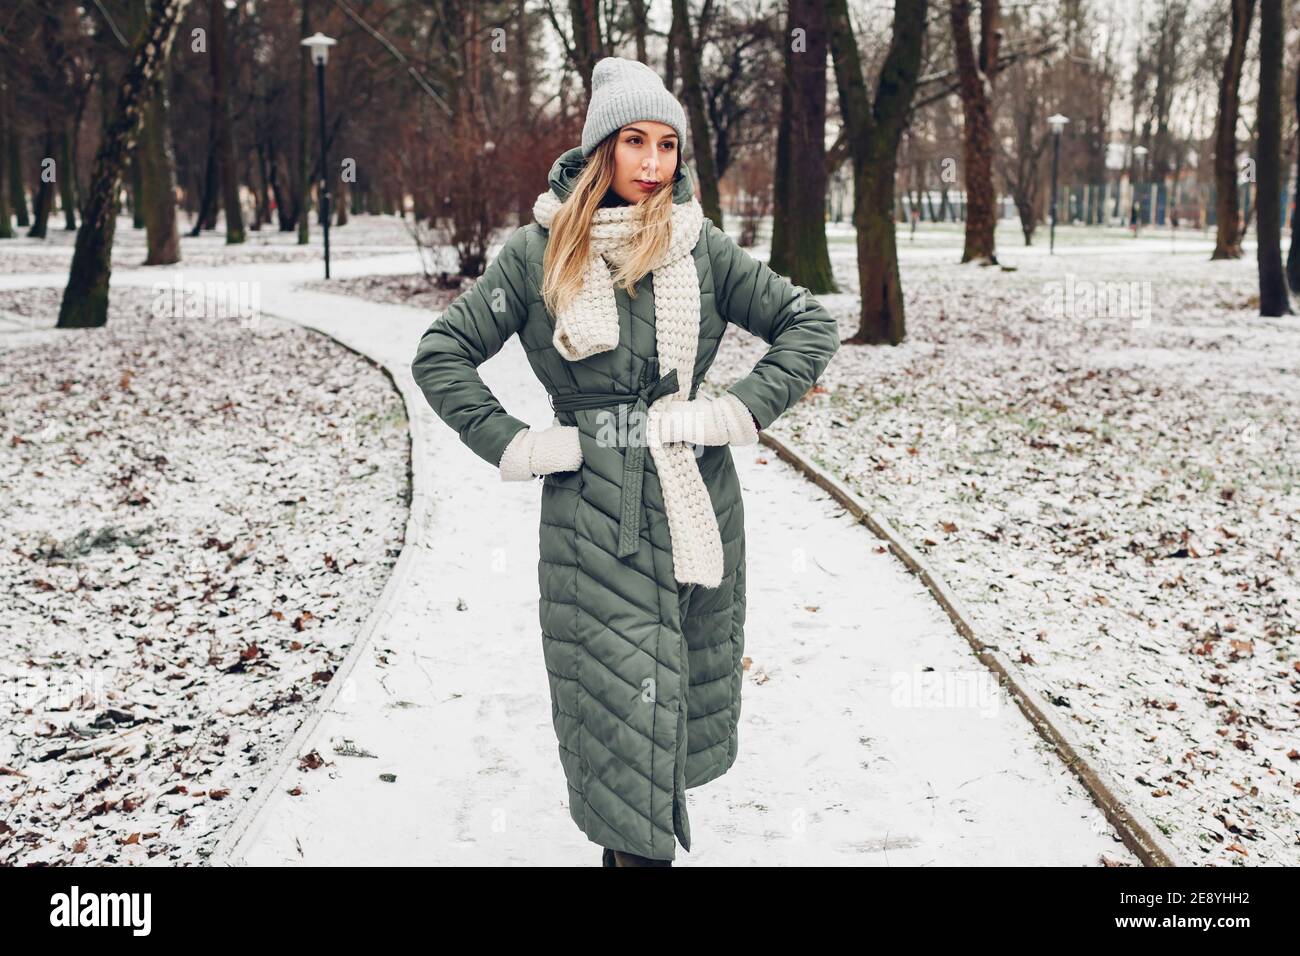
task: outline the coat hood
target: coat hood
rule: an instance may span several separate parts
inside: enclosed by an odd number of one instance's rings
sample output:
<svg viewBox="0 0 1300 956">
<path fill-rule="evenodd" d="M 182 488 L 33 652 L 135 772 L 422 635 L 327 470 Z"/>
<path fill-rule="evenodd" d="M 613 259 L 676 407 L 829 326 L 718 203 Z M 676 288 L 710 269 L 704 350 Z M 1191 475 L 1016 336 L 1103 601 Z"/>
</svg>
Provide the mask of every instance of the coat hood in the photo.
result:
<svg viewBox="0 0 1300 956">
<path fill-rule="evenodd" d="M 587 158 L 582 155 L 582 147 L 572 147 L 560 155 L 554 162 L 548 175 L 548 184 L 552 193 L 563 203 L 568 198 L 578 177 L 586 166 Z M 683 162 L 679 160 L 678 170 L 673 187 L 673 203 L 678 204 L 689 202 L 694 195 L 694 183 L 689 167 Z"/>
</svg>

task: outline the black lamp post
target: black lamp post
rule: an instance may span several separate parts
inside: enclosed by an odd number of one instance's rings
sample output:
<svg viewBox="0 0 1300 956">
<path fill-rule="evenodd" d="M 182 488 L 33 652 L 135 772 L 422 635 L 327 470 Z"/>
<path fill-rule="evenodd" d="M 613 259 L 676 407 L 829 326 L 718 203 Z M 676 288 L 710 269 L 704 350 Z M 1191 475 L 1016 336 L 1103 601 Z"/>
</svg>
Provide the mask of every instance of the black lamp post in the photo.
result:
<svg viewBox="0 0 1300 956">
<path fill-rule="evenodd" d="M 319 189 L 324 242 L 325 278 L 330 279 L 329 240 L 330 208 L 329 176 L 326 153 L 326 121 L 324 68 L 328 59 L 329 48 L 336 44 L 336 40 L 318 32 L 300 41 L 302 45 L 309 48 L 313 62 L 316 66 L 318 93 L 321 180 Z M 299 214 L 306 215 L 306 209 Z"/>
<path fill-rule="evenodd" d="M 1054 237 L 1058 214 L 1058 178 L 1060 143 L 1061 135 L 1065 124 L 1069 122 L 1068 118 L 1058 113 L 1047 118 L 1054 137 L 1054 147 L 1052 169 L 1052 184 L 1051 217 L 1049 244 L 1049 254 L 1054 254 Z"/>
</svg>

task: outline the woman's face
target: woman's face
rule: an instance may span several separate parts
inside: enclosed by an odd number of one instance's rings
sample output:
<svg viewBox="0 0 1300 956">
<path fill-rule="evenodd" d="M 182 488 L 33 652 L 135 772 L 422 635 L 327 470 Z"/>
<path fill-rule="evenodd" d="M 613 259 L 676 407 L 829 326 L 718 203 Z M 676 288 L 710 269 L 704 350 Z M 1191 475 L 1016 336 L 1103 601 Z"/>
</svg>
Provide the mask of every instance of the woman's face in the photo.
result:
<svg viewBox="0 0 1300 956">
<path fill-rule="evenodd" d="M 639 203 L 657 188 L 670 188 L 678 163 L 678 135 L 672 126 L 655 121 L 639 121 L 622 127 L 617 134 L 613 188 L 618 195 L 630 203 Z"/>
</svg>

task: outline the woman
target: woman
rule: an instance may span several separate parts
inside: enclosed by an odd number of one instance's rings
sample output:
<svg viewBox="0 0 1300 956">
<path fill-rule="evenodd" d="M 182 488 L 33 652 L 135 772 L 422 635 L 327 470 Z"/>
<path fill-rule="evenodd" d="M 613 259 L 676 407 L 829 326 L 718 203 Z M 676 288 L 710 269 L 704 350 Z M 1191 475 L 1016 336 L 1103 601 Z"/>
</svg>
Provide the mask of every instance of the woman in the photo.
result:
<svg viewBox="0 0 1300 956">
<path fill-rule="evenodd" d="M 420 342 L 411 370 L 435 412 L 507 480 L 541 479 L 539 585 L 542 647 L 571 816 L 581 831 L 604 848 L 603 865 L 671 865 L 677 843 L 691 849 L 685 791 L 723 775 L 737 757 L 745 609 L 745 530 L 740 488 L 729 445 L 746 445 L 812 387 L 839 346 L 837 323 L 816 300 L 745 253 L 702 213 L 679 149 L 686 132 L 685 112 L 654 72 L 638 61 L 609 57 L 598 62 L 581 144 L 558 157 L 534 206 L 536 222 L 517 228 L 483 276 L 432 324 Z M 555 422 L 539 430 L 508 414 L 475 371 L 516 333 L 552 401 Z M 760 337 L 771 346 L 753 370 L 718 398 L 697 395 L 729 321 Z"/>
</svg>

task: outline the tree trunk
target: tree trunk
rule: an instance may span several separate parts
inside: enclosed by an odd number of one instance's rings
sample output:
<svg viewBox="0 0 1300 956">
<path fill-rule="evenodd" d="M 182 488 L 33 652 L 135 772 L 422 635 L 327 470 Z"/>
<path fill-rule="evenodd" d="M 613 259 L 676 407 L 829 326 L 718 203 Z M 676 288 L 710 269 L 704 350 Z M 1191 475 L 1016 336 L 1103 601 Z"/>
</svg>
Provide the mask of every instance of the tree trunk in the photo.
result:
<svg viewBox="0 0 1300 956">
<path fill-rule="evenodd" d="M 1289 287 L 1292 292 L 1300 295 L 1300 150 L 1297 150 L 1296 179 L 1296 192 L 1292 199 L 1291 240 L 1286 263 L 1286 273 Z M 1294 102 L 1297 118 L 1300 119 L 1300 70 L 1297 70 L 1295 97 Z"/>
<path fill-rule="evenodd" d="M 9 171 L 9 145 L 13 132 L 8 109 L 8 95 L 2 72 L 0 72 L 0 239 L 16 238 L 11 219 Z"/>
<path fill-rule="evenodd" d="M 723 226 L 718 184 L 713 158 L 712 139 L 705 109 L 699 70 L 698 56 L 694 44 L 686 0 L 673 0 L 673 13 L 679 33 L 683 83 L 682 97 L 685 102 L 691 128 L 694 168 L 700 183 L 700 201 L 704 216 L 712 221 L 720 230 Z"/>
<path fill-rule="evenodd" d="M 310 180 L 312 164 L 308 154 L 309 141 L 308 136 L 308 92 L 311 68 L 309 50 L 301 46 L 297 87 L 298 136 L 297 141 L 297 178 L 293 185 L 296 198 L 294 216 L 298 229 L 298 245 L 308 244 L 310 236 L 310 225 L 308 215 L 310 204 Z M 300 27 L 301 37 L 311 36 L 309 22 L 309 0 L 302 0 Z"/>
<path fill-rule="evenodd" d="M 855 163 L 855 205 L 853 219 L 857 235 L 858 264 L 862 294 L 860 325 L 857 333 L 845 341 L 858 344 L 898 344 L 906 338 L 905 315 L 897 251 L 893 185 L 896 172 L 896 158 L 890 151 L 885 132 L 879 127 L 873 131 L 870 153 L 878 158 L 877 164 L 867 164 L 861 168 Z"/>
<path fill-rule="evenodd" d="M 168 71 L 165 63 L 158 68 L 152 91 L 144 110 L 143 127 L 136 156 L 141 168 L 141 189 L 137 199 L 144 215 L 147 247 L 145 265 L 169 265 L 180 261 L 181 255 L 175 200 L 175 170 L 170 135 Z"/>
<path fill-rule="evenodd" d="M 825 226 L 827 179 L 824 144 L 826 112 L 826 63 L 828 44 L 823 0 L 790 0 L 786 34 L 785 70 L 777 144 L 773 226 L 769 267 L 816 294 L 837 292 L 829 258 Z M 796 26 L 805 28 L 803 48 L 795 49 L 790 39 Z"/>
<path fill-rule="evenodd" d="M 52 209 L 54 192 L 57 183 L 51 181 L 51 176 L 57 178 L 60 174 L 57 163 L 50 165 L 55 147 L 55 137 L 47 113 L 40 172 L 40 182 L 33 206 L 33 219 L 27 237 L 43 239 L 47 236 L 48 221 Z"/>
<path fill-rule="evenodd" d="M 635 43 L 636 59 L 643 63 L 648 63 L 646 39 L 648 31 L 647 20 L 647 0 L 630 0 L 632 23 Z"/>
<path fill-rule="evenodd" d="M 918 173 L 918 188 L 924 196 L 925 207 L 929 218 L 929 222 L 933 223 L 937 221 L 936 212 L 934 205 L 932 192 L 928 187 L 928 183 L 926 179 L 926 164 L 923 162 L 919 164 Z"/>
<path fill-rule="evenodd" d="M 257 208 L 254 229 L 260 230 L 261 226 L 271 224 L 271 190 L 268 172 L 265 144 L 260 141 L 256 147 L 257 178 L 260 185 L 257 197 Z"/>
<path fill-rule="evenodd" d="M 189 233 L 191 237 L 198 237 L 204 229 L 210 230 L 215 228 L 218 189 L 216 152 L 213 146 L 213 137 L 209 135 L 209 147 L 206 156 L 204 173 L 200 193 L 198 212 L 194 224 Z"/>
<path fill-rule="evenodd" d="M 133 47 L 129 65 L 121 82 L 114 109 L 108 120 L 96 157 L 70 271 L 69 281 L 63 296 L 57 323 L 57 327 L 101 327 L 106 324 L 112 247 L 115 230 L 117 201 L 124 165 L 140 127 L 143 108 L 156 73 L 167 57 L 179 22 L 189 0 L 159 0 L 151 11 L 149 23 Z"/>
<path fill-rule="evenodd" d="M 70 172 L 70 184 L 73 191 L 74 201 L 79 211 L 84 198 L 84 183 L 80 175 L 79 160 L 82 128 L 85 112 L 90 100 L 90 85 L 86 86 L 84 94 L 78 98 L 77 107 L 73 116 L 69 136 L 70 158 L 69 162 Z"/>
<path fill-rule="evenodd" d="M 335 225 L 342 226 L 348 223 L 350 211 L 349 210 L 352 194 L 348 183 L 340 177 L 335 195 L 332 199 L 336 209 Z"/>
<path fill-rule="evenodd" d="M 142 197 L 143 193 L 143 169 L 137 148 L 131 154 L 128 160 L 129 166 L 129 179 L 128 194 L 134 229 L 140 229 L 145 228 Z"/>
<path fill-rule="evenodd" d="M 846 0 L 829 0 L 826 8 L 832 48 L 832 58 L 854 171 L 854 210 L 862 304 L 859 331 L 845 343 L 900 343 L 905 337 L 904 305 L 898 264 L 894 218 L 894 184 L 898 151 L 917 85 L 928 4 L 923 0 L 896 5 L 890 46 L 877 81 L 875 103 L 869 101 L 856 40 L 851 27 Z"/>
<path fill-rule="evenodd" d="M 666 39 L 664 78 L 665 87 L 671 92 L 675 90 L 677 73 L 676 52 L 680 44 L 678 39 L 679 27 L 676 5 L 671 5 L 672 14 Z"/>
<path fill-rule="evenodd" d="M 1025 199 L 1017 197 L 1015 201 L 1020 222 L 1025 246 L 1030 247 L 1036 227 L 1036 214 L 1031 203 Z"/>
<path fill-rule="evenodd" d="M 19 228 L 27 228 L 30 224 L 27 208 L 25 183 L 23 179 L 22 166 L 21 131 L 16 123 L 17 118 L 12 108 L 12 98 L 8 99 L 6 112 L 9 125 L 6 147 L 8 154 L 9 175 L 8 179 L 9 199 L 16 217 L 16 223 Z"/>
<path fill-rule="evenodd" d="M 996 265 L 995 232 L 997 223 L 996 194 L 993 176 L 993 144 L 991 90 L 996 54 L 989 46 L 994 43 L 997 8 L 996 0 L 984 0 L 981 4 L 981 45 L 977 62 L 970 31 L 971 0 L 952 0 L 950 11 L 959 82 L 959 93 L 963 109 L 963 153 L 967 203 L 965 242 L 961 261 Z"/>
<path fill-rule="evenodd" d="M 238 172 L 229 107 L 226 14 L 223 0 L 209 0 L 212 41 L 210 56 L 212 80 L 212 108 L 215 118 L 217 159 L 226 220 L 226 244 L 240 244 L 245 241 L 246 236 L 239 194 Z"/>
<path fill-rule="evenodd" d="M 292 214 L 293 206 L 295 201 L 289 190 L 284 187 L 280 180 L 279 173 L 279 159 L 273 144 L 268 147 L 267 173 L 269 185 L 275 200 L 279 232 L 291 232 L 295 230 L 296 224 Z"/>
<path fill-rule="evenodd" d="M 530 60 L 529 32 L 529 21 L 527 15 L 527 5 L 523 0 L 519 0 L 514 13 L 516 32 L 514 47 L 513 67 L 516 77 L 514 97 L 516 129 L 526 136 L 531 130 L 532 68 Z M 519 226 L 527 225 L 532 220 L 532 206 L 536 195 L 531 182 L 523 182 L 523 188 L 517 189 L 516 206 Z M 367 177 L 367 183 L 373 183 L 373 178 Z"/>
<path fill-rule="evenodd" d="M 1260 39 L 1259 46 L 1260 68 L 1258 116 L 1256 221 L 1258 238 L 1257 255 L 1260 289 L 1260 315 L 1272 317 L 1291 314 L 1280 249 L 1281 231 L 1281 94 L 1285 29 L 1283 21 L 1282 0 L 1260 0 Z"/>
<path fill-rule="evenodd" d="M 1236 154 L 1236 129 L 1239 107 L 1239 89 L 1255 0 L 1232 0 L 1231 36 L 1219 92 L 1219 106 L 1216 124 L 1214 165 L 1216 189 L 1216 243 L 1211 260 L 1241 258 L 1241 241 L 1243 230 L 1239 223 Z"/>
<path fill-rule="evenodd" d="M 77 227 L 76 215 L 77 207 L 75 188 L 75 168 L 73 162 L 70 138 L 66 121 L 61 124 L 59 135 L 59 167 L 58 186 L 65 219 L 65 231 L 75 231 Z"/>
<path fill-rule="evenodd" d="M 606 47 L 600 33 L 599 6 L 597 0 L 570 0 L 569 9 L 573 35 L 572 56 L 575 68 L 583 82 L 586 102 L 590 102 L 592 92 L 591 81 L 595 64 L 606 55 Z"/>
</svg>

